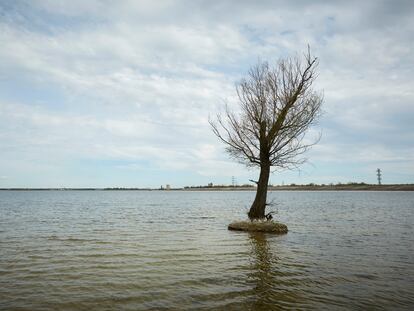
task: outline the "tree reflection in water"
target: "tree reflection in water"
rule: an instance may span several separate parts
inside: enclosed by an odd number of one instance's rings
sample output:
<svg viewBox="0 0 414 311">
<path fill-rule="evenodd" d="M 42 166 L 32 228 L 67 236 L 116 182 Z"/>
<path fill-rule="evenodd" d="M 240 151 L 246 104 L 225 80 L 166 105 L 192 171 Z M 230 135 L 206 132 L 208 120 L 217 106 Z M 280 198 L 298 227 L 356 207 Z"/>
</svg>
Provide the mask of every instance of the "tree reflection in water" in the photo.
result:
<svg viewBox="0 0 414 311">
<path fill-rule="evenodd" d="M 301 297 L 297 289 L 300 286 L 294 272 L 290 271 L 290 264 L 281 260 L 277 255 L 277 245 L 272 245 L 271 249 L 266 233 L 249 233 L 250 242 L 252 247 L 251 252 L 251 273 L 248 275 L 253 286 L 253 296 L 251 302 L 251 310 L 277 310 L 302 305 L 305 301 L 305 297 Z M 278 240 L 270 238 L 271 243 Z"/>
</svg>

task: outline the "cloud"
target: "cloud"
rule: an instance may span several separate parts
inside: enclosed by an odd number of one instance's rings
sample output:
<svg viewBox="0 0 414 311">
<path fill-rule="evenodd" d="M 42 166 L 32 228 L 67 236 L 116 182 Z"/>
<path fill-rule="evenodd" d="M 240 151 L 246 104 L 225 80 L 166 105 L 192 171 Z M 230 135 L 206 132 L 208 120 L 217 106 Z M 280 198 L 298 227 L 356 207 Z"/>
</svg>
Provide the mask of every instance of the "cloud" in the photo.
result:
<svg viewBox="0 0 414 311">
<path fill-rule="evenodd" d="M 76 166 L 83 158 L 97 161 L 109 159 L 122 161 L 117 167 L 136 169 L 150 167 L 166 174 L 173 172 L 193 172 L 202 178 L 206 176 L 221 178 L 232 175 L 245 176 L 256 173 L 247 171 L 227 158 L 220 143 L 212 134 L 207 121 L 209 115 L 214 115 L 226 101 L 236 106 L 234 85 L 259 58 L 274 62 L 277 58 L 303 51 L 309 43 L 320 60 L 319 77 L 315 86 L 325 93 L 324 115 L 318 127 L 323 131 L 322 141 L 307 155 L 315 165 L 333 165 L 338 162 L 380 165 L 387 163 L 399 174 L 410 172 L 404 181 L 412 179 L 411 143 L 413 138 L 414 93 L 412 73 L 414 69 L 413 44 L 414 13 L 409 1 L 381 2 L 363 2 L 343 1 L 332 3 L 321 1 L 288 3 L 280 1 L 183 2 L 179 1 L 125 1 L 109 4 L 104 1 L 20 1 L 0 4 L 0 43 L 0 121 L 1 163 L 12 161 L 44 168 L 44 179 L 50 169 L 50 158 L 59 167 L 66 165 Z M 313 179 L 318 182 L 318 172 L 309 168 Z M 199 183 L 194 176 L 187 183 Z M 356 175 L 365 176 L 361 167 Z"/>
</svg>

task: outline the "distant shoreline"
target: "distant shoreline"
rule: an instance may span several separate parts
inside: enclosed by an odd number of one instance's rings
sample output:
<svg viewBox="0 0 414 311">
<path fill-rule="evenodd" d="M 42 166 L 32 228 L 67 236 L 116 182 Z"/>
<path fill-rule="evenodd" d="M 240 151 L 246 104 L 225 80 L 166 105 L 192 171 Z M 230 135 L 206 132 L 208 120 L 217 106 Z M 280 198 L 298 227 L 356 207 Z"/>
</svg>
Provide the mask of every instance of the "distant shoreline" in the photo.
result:
<svg viewBox="0 0 414 311">
<path fill-rule="evenodd" d="M 326 185 L 315 185 L 312 184 L 308 185 L 293 185 L 273 186 L 269 186 L 268 190 L 271 191 L 414 191 L 414 184 L 392 184 L 380 185 L 358 184 L 348 184 Z M 251 186 L 214 186 L 210 187 L 206 186 L 199 186 L 197 187 L 190 187 L 166 189 L 144 188 L 0 188 L 0 191 L 162 191 L 166 192 L 173 191 L 255 191 L 257 187 Z"/>
<path fill-rule="evenodd" d="M 403 184 L 401 185 L 337 185 L 331 185 L 333 186 L 325 185 L 323 186 L 319 185 L 311 185 L 313 186 L 306 185 L 284 186 L 270 186 L 267 191 L 414 191 L 414 184 Z M 254 187 L 216 187 L 210 188 L 206 187 L 204 188 L 194 188 L 184 189 L 184 191 L 254 191 L 257 189 Z"/>
</svg>

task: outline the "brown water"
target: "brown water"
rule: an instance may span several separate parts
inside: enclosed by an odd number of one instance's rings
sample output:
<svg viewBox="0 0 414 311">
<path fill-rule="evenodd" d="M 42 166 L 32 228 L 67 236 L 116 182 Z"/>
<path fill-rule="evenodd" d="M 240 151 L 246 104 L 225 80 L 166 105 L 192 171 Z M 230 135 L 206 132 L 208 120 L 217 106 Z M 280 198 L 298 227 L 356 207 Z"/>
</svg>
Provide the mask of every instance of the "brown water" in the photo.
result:
<svg viewBox="0 0 414 311">
<path fill-rule="evenodd" d="M 379 310 L 414 309 L 414 192 L 275 192 L 270 195 L 278 203 L 279 219 L 289 226 L 289 234 L 280 236 L 227 231 L 228 222 L 243 218 L 255 193 L 249 192 L 210 192 L 66 191 L 18 192 L 0 191 L 0 310 L 269 310 L 292 309 Z"/>
</svg>

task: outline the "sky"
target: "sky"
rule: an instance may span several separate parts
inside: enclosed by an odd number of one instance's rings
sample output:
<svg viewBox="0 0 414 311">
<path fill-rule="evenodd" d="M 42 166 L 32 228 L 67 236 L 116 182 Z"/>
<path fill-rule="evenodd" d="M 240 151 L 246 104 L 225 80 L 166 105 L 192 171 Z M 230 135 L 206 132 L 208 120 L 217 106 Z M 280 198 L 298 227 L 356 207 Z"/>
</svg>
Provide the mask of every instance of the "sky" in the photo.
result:
<svg viewBox="0 0 414 311">
<path fill-rule="evenodd" d="M 414 183 L 414 6 L 411 1 L 120 1 L 75 0 L 24 1 L 0 0 L 0 187 L 157 187 L 168 184 L 175 188 L 190 185 L 231 184 L 233 175 L 238 184 L 249 183 L 249 179 L 257 179 L 258 172 L 235 162 L 225 153 L 225 147 L 212 132 L 207 119 L 221 111 L 226 103 L 237 110 L 235 86 L 258 60 L 265 60 L 274 65 L 280 58 L 304 53 L 309 45 L 319 60 L 318 76 L 313 88 L 324 93 L 323 114 L 317 125 L 308 132 L 310 138 L 321 133 L 321 141 L 305 154 L 309 161 L 297 170 L 289 171 L 276 170 L 269 179 L 272 184 L 342 183 L 353 182 L 376 183 L 376 168 L 382 169 L 383 183 Z"/>
</svg>

